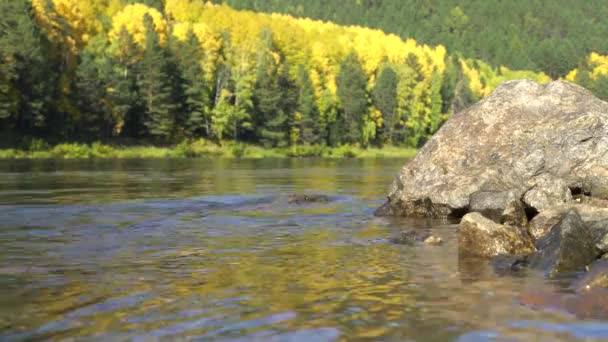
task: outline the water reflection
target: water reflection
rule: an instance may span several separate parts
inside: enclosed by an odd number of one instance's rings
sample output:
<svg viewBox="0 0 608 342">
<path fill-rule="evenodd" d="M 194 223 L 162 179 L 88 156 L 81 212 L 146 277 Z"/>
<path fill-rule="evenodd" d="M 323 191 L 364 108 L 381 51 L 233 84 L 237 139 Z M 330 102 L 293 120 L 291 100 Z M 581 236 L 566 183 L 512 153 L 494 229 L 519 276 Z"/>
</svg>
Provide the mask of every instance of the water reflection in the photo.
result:
<svg viewBox="0 0 608 342">
<path fill-rule="evenodd" d="M 556 286 L 533 274 L 517 278 L 497 277 L 485 263 L 458 259 L 454 224 L 427 220 L 374 218 L 371 213 L 380 202 L 401 161 L 272 160 L 268 161 L 199 160 L 191 161 L 45 162 L 1 162 L 0 228 L 0 340 L 49 339 L 187 339 L 328 341 L 360 339 L 377 340 L 486 340 L 490 338 L 525 341 L 536 335 L 548 339 L 595 338 L 599 335 L 570 333 L 582 323 L 571 315 L 521 306 L 517 298 L 528 290 L 552 291 Z M 385 241 L 405 227 L 428 230 L 447 241 L 442 247 L 390 245 Z M 287 204 L 285 194 L 298 191 L 331 194 L 332 202 L 299 206 Z M 539 322 L 543 324 L 516 324 L 512 322 Z"/>
</svg>

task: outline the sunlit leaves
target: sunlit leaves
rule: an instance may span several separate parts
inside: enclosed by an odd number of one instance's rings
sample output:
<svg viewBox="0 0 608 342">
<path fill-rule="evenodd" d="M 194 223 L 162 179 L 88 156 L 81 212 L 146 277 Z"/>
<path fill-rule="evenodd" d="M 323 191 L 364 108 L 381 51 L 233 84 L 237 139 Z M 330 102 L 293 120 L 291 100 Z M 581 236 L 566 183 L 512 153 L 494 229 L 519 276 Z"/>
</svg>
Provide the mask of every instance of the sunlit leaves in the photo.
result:
<svg viewBox="0 0 608 342">
<path fill-rule="evenodd" d="M 114 40 L 118 38 L 123 27 L 124 27 L 138 45 L 143 46 L 145 45 L 146 33 L 144 22 L 144 18 L 147 13 L 152 19 L 156 30 L 162 45 L 166 39 L 167 25 L 163 16 L 158 10 L 141 4 L 132 4 L 126 6 L 112 18 L 112 29 L 109 34 L 110 40 Z"/>
</svg>

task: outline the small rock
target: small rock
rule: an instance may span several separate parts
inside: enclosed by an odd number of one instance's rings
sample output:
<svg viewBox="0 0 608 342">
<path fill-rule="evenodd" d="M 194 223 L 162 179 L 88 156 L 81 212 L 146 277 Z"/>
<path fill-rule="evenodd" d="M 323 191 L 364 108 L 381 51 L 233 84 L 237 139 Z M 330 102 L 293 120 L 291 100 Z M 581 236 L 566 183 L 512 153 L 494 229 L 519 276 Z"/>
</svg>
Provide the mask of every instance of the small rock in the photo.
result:
<svg viewBox="0 0 608 342">
<path fill-rule="evenodd" d="M 437 246 L 442 244 L 443 243 L 443 239 L 439 237 L 433 236 L 432 235 L 425 239 L 424 242 L 425 244 Z"/>
<path fill-rule="evenodd" d="M 288 194 L 287 202 L 290 204 L 294 204 L 317 203 L 326 203 L 330 201 L 330 200 L 329 196 L 323 195 L 318 195 L 296 194 L 290 194 L 289 196 Z"/>
<path fill-rule="evenodd" d="M 594 222 L 605 220 L 608 216 L 608 208 L 587 204 L 574 204 L 572 205 L 564 205 L 542 211 L 531 220 L 528 228 L 530 235 L 537 239 L 539 239 L 549 233 L 552 227 L 559 223 L 566 213 L 571 209 L 575 208 L 584 223 L 592 224 Z"/>
<path fill-rule="evenodd" d="M 523 230 L 516 227 L 505 226 L 494 222 L 478 213 L 469 213 L 463 217 L 459 227 L 459 250 L 461 254 L 485 257 L 493 257 L 501 254 L 522 255 L 527 255 L 536 252 L 531 238 Z"/>
<path fill-rule="evenodd" d="M 586 266 L 598 257 L 599 253 L 595 246 L 594 238 L 590 230 L 585 224 L 578 213 L 575 209 L 570 209 L 558 224 L 554 226 L 548 234 L 544 236 L 536 242 L 537 253 L 530 257 L 530 265 L 535 268 L 545 271 L 548 276 L 552 277 L 563 272 L 574 272 L 583 270 Z"/>
<path fill-rule="evenodd" d="M 528 219 L 525 210 L 524 204 L 517 198 L 512 198 L 508 203 L 501 216 L 501 223 L 508 226 L 521 227 L 526 227 L 528 223 Z"/>
<path fill-rule="evenodd" d="M 608 219 L 597 221 L 588 224 L 594 238 L 595 244 L 598 249 L 603 253 L 608 253 Z"/>
<path fill-rule="evenodd" d="M 395 244 L 414 244 L 418 242 L 424 242 L 428 239 L 432 237 L 430 233 L 422 231 L 412 230 L 407 230 L 399 233 L 399 235 L 390 239 L 391 242 Z"/>
<path fill-rule="evenodd" d="M 529 234 L 535 239 L 539 239 L 548 234 L 552 227 L 559 223 L 567 212 L 568 208 L 564 207 L 558 207 L 543 211 L 537 215 L 530 221 L 528 229 Z"/>
<path fill-rule="evenodd" d="M 513 193 L 506 191 L 479 191 L 471 194 L 469 201 L 469 211 L 481 213 L 485 217 L 490 219 L 496 222 L 500 222 L 501 216 L 511 199 Z"/>
<path fill-rule="evenodd" d="M 572 202 L 572 194 L 567 184 L 560 178 L 554 178 L 547 174 L 544 174 L 531 181 L 533 182 L 533 187 L 525 193 L 523 200 L 526 205 L 539 211 L 567 203 Z"/>
<path fill-rule="evenodd" d="M 588 185 L 589 191 L 593 197 L 608 199 L 608 169 L 603 167 L 598 167 L 590 168 L 590 173 L 585 181 Z"/>
<path fill-rule="evenodd" d="M 602 260 L 598 260 L 594 262 L 589 266 L 589 270 L 582 278 L 575 282 L 574 289 L 579 292 L 586 291 L 590 291 L 599 288 L 608 289 L 608 259 L 604 259 Z"/>
</svg>

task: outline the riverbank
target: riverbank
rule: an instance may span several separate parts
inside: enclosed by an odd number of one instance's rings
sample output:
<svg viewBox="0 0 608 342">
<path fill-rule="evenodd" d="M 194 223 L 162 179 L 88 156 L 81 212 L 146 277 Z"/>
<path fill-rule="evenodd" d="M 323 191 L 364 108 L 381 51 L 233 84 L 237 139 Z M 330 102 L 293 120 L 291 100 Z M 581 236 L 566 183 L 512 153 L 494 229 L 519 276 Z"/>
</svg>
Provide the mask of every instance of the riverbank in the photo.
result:
<svg viewBox="0 0 608 342">
<path fill-rule="evenodd" d="M 228 142 L 220 145 L 203 140 L 199 140 L 192 142 L 183 142 L 177 145 L 168 147 L 146 146 L 115 146 L 98 143 L 89 144 L 67 143 L 50 146 L 42 142 L 30 144 L 27 148 L 15 149 L 0 149 L 0 159 L 48 159 L 52 158 L 65 159 L 133 159 L 142 158 L 146 159 L 161 158 L 194 158 L 209 157 L 232 158 L 300 158 L 311 157 L 334 158 L 411 158 L 416 154 L 417 150 L 413 148 L 404 147 L 386 146 L 382 148 L 363 148 L 356 146 L 345 145 L 340 147 L 310 146 L 306 145 L 283 148 L 266 148 L 254 145 Z"/>
</svg>

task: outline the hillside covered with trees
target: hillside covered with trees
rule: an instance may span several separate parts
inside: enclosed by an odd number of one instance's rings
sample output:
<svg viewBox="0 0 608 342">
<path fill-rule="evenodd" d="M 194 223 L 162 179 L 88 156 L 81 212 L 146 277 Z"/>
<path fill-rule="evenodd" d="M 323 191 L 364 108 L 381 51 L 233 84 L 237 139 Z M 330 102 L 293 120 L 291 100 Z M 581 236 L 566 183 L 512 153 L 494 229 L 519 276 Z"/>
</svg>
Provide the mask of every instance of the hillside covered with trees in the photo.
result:
<svg viewBox="0 0 608 342">
<path fill-rule="evenodd" d="M 275 0 L 271 1 L 249 0 L 218 0 L 239 9 L 248 9 L 264 12 L 274 12 L 325 20 L 345 25 L 358 25 L 381 29 L 387 32 L 396 34 L 405 39 L 412 38 L 424 44 L 444 45 L 450 53 L 458 53 L 468 58 L 480 59 L 496 67 L 503 65 L 515 69 L 542 71 L 554 78 L 563 77 L 592 52 L 608 54 L 608 26 L 605 19 L 608 15 L 608 7 L 604 1 L 575 1 L 565 0 L 537 1 L 471 0 L 466 1 L 444 0 Z"/>
<path fill-rule="evenodd" d="M 262 14 L 194 0 L 34 0 L 1 2 L 0 35 L 0 128 L 3 144 L 12 146 L 38 137 L 53 143 L 68 141 L 118 143 L 152 143 L 166 145 L 201 138 L 222 142 L 226 140 L 259 144 L 266 147 L 309 145 L 339 146 L 345 144 L 419 146 L 453 113 L 477 101 L 505 80 L 523 78 L 546 82 L 551 79 L 543 72 L 515 71 L 503 66 L 493 67 L 480 60 L 449 55 L 443 45 L 427 45 L 378 30 L 354 26 L 347 26 L 278 14 Z M 568 78 L 601 90 L 608 74 L 606 56 L 592 53 L 579 68 L 568 73 Z"/>
</svg>

